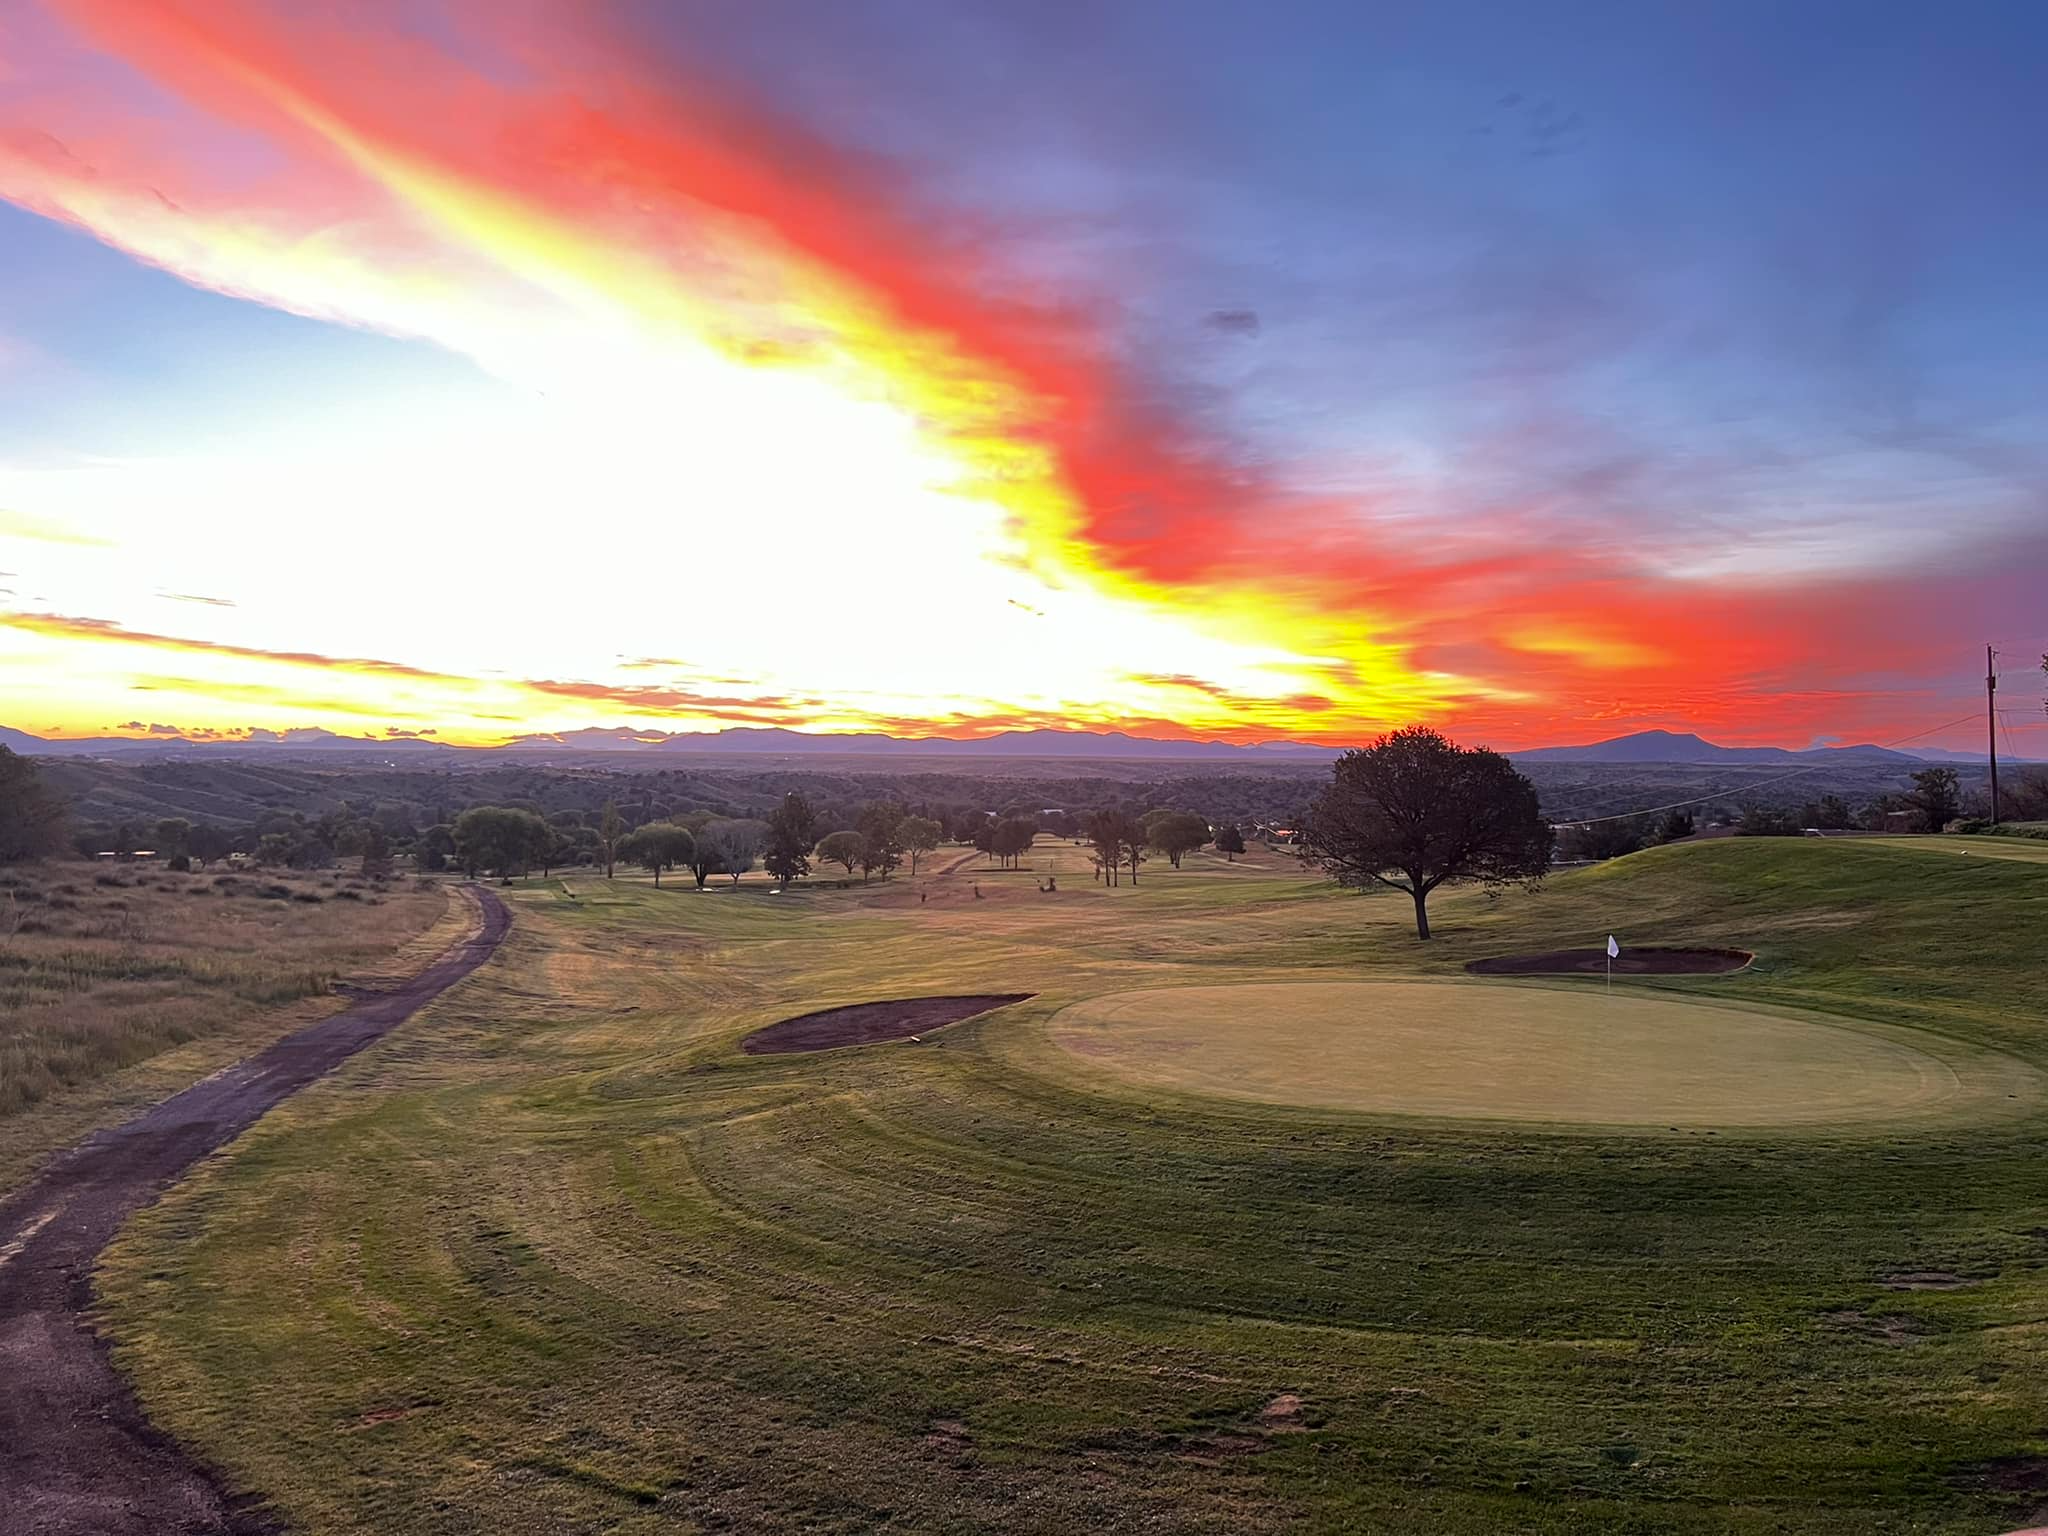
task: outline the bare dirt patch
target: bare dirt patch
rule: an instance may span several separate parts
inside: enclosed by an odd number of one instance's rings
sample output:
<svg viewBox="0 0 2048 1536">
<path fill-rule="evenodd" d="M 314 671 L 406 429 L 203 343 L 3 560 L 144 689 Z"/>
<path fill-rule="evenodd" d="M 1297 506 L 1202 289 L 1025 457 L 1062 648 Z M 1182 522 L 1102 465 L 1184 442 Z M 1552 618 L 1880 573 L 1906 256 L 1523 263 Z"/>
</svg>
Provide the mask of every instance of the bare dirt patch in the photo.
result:
<svg viewBox="0 0 2048 1536">
<path fill-rule="evenodd" d="M 1614 975 L 1695 975 L 1726 974 L 1742 970 L 1755 960 L 1752 951 L 1724 948 L 1625 948 L 1611 963 Z M 1607 974 L 1608 958 L 1603 948 L 1560 950 L 1537 954 L 1489 957 L 1467 963 L 1466 970 L 1475 975 L 1502 975 Z"/>
<path fill-rule="evenodd" d="M 973 1450 L 974 1442 L 964 1422 L 952 1419 L 935 1419 L 922 1437 L 922 1444 L 928 1450 L 944 1454 L 963 1455 Z"/>
<path fill-rule="evenodd" d="M 1882 1282 L 1885 1289 L 1897 1291 L 1944 1291 L 1961 1289 L 1983 1282 L 1950 1272 L 1942 1271 L 1912 1271 L 1886 1275 Z"/>
<path fill-rule="evenodd" d="M 2048 1493 L 2048 1455 L 2018 1454 L 1967 1465 L 1957 1470 L 1950 1479 L 1959 1486 L 1987 1489 L 2003 1493 L 2034 1494 Z M 2014 1536 L 2029 1536 L 2025 1531 Z"/>
<path fill-rule="evenodd" d="M 739 1043 L 746 1054 L 797 1053 L 909 1038 L 1033 997 L 1032 993 L 939 996 L 871 1002 L 823 1010 L 783 1020 L 748 1035 Z"/>
<path fill-rule="evenodd" d="M 1282 1393 L 1270 1401 L 1257 1415 L 1258 1427 L 1269 1433 L 1297 1433 L 1307 1430 L 1302 1397 L 1294 1393 Z"/>
<path fill-rule="evenodd" d="M 1909 1344 L 1930 1335 L 1934 1330 L 1922 1320 L 1903 1313 L 1872 1314 L 1852 1309 L 1844 1309 L 1824 1314 L 1824 1321 L 1873 1341 L 1895 1345 Z"/>
</svg>

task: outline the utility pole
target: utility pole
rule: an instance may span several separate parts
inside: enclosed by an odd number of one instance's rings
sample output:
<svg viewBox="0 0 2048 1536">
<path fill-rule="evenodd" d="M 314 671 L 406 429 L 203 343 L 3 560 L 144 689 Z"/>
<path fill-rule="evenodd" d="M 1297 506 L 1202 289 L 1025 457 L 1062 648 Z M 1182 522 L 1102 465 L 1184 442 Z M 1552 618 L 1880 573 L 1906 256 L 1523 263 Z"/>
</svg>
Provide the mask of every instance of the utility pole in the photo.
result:
<svg viewBox="0 0 2048 1536">
<path fill-rule="evenodd" d="M 1991 817 L 1991 826 L 1996 827 L 1999 819 L 1998 796 L 1998 768 L 1996 750 L 1997 728 L 1995 694 L 1997 682 L 1994 663 L 1996 654 L 1993 648 L 1987 643 L 1987 671 L 1986 675 Z"/>
</svg>

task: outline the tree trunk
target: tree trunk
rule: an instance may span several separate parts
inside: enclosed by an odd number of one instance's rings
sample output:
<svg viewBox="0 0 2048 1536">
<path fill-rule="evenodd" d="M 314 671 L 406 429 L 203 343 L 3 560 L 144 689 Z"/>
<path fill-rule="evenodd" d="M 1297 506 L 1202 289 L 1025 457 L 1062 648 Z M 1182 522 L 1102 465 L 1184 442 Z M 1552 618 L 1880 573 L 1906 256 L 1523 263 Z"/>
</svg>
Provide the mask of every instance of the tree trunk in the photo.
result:
<svg viewBox="0 0 2048 1536">
<path fill-rule="evenodd" d="M 1426 910 L 1427 892 L 1417 888 L 1413 893 L 1418 939 L 1428 940 L 1431 936 Z"/>
</svg>

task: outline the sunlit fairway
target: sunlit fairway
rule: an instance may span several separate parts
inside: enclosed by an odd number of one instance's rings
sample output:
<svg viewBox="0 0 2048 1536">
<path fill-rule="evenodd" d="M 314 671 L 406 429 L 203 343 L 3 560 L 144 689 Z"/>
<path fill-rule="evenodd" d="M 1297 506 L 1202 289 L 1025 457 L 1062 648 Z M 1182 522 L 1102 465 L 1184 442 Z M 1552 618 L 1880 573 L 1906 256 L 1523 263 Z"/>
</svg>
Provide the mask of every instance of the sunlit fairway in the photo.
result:
<svg viewBox="0 0 2048 1536">
<path fill-rule="evenodd" d="M 1656 850 L 1522 892 L 1441 895 L 1436 942 L 1416 943 L 1407 902 L 1334 892 L 1279 856 L 1146 867 L 1136 889 L 1091 886 L 1074 848 L 1036 849 L 1022 872 L 962 868 L 882 888 L 715 894 L 582 876 L 510 889 L 518 924 L 501 957 L 397 1034 L 284 1107 L 129 1228 L 103 1272 L 104 1326 L 156 1419 L 304 1532 L 1087 1531 L 1716 1532 L 1985 1536 L 2048 1501 L 2048 1110 L 2032 1095 L 2048 1054 L 2048 869 L 1852 842 L 1732 840 Z M 911 1041 L 796 1055 L 743 1056 L 745 1033 L 803 1011 L 880 998 L 993 991 L 1038 995 Z M 1597 943 L 1613 930 L 1627 943 L 1748 947 L 1757 963 L 1729 976 L 1501 983 L 1463 977 L 1473 957 Z M 1061 1043 L 1090 1019 L 1141 1020 L 1211 1021 L 1173 1085 Z M 1349 1075 L 1345 1104 L 1258 1102 L 1280 1072 L 1292 1098 Z"/>
</svg>

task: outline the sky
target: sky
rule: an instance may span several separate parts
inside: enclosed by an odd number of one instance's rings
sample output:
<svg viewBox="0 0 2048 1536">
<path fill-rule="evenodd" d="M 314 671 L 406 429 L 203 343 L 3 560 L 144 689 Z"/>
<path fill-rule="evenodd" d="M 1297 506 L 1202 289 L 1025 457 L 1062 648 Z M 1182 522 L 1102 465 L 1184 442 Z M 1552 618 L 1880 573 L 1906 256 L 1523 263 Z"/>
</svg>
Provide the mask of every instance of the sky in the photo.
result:
<svg viewBox="0 0 2048 1536">
<path fill-rule="evenodd" d="M 746 725 L 967 736 L 1038 725 L 1231 740 L 1356 741 L 1411 721 L 1507 749 L 1673 727 L 1729 743 L 1982 742 L 1982 647 L 1999 646 L 2009 747 L 2048 756 L 2037 669 L 2048 644 L 2048 92 L 2048 10 L 2031 4 L 1384 4 L 1331 0 L 862 0 L 646 0 L 0 0 L 0 723 L 46 735 L 244 736 L 306 728 L 476 744 L 598 726 L 684 732 Z"/>
</svg>

